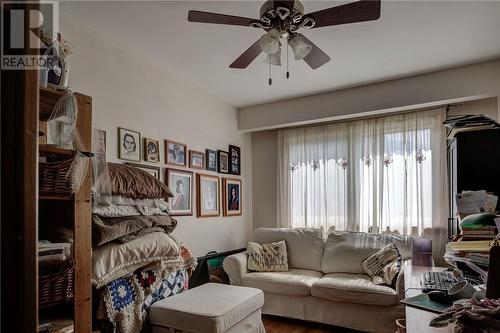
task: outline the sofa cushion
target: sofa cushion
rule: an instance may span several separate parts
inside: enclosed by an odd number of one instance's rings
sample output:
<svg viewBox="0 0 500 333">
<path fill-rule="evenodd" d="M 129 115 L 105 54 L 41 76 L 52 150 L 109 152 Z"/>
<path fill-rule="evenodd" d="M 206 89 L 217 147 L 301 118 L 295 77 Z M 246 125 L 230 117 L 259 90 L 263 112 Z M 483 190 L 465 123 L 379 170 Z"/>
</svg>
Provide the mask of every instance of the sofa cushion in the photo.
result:
<svg viewBox="0 0 500 333">
<path fill-rule="evenodd" d="M 257 228 L 253 234 L 253 241 L 259 243 L 270 243 L 285 240 L 287 249 L 289 267 L 294 268 L 321 271 L 321 263 L 323 254 L 324 242 L 323 233 L 321 229 L 291 228 Z"/>
<path fill-rule="evenodd" d="M 374 254 L 386 245 L 392 242 L 391 236 L 380 234 L 372 234 L 360 232 L 350 232 L 344 231 L 330 233 L 326 241 L 322 262 L 322 272 L 326 274 L 333 273 L 357 273 L 361 274 L 365 273 L 363 268 L 361 262 Z"/>
<path fill-rule="evenodd" d="M 291 269 L 287 272 L 251 272 L 245 275 L 243 279 L 243 284 L 248 287 L 252 287 L 260 289 L 266 292 L 295 296 L 307 296 L 311 295 L 311 286 L 322 277 L 322 273 L 316 271 L 299 269 Z"/>
<path fill-rule="evenodd" d="M 337 301 L 374 305 L 390 306 L 398 304 L 398 297 L 395 290 L 387 286 L 374 284 L 369 276 L 362 274 L 336 273 L 325 275 L 320 279 L 313 283 L 311 290 L 311 295 L 320 298 Z"/>
</svg>

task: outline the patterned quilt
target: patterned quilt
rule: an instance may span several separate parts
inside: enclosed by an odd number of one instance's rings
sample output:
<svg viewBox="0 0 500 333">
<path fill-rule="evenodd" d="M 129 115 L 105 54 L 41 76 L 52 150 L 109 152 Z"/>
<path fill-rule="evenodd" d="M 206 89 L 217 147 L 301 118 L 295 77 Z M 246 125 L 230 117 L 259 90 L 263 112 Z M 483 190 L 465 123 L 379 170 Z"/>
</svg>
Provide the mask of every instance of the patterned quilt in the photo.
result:
<svg viewBox="0 0 500 333">
<path fill-rule="evenodd" d="M 165 278 L 159 278 L 154 271 L 136 271 L 130 276 L 117 279 L 111 282 L 104 287 L 101 306 L 105 308 L 106 317 L 120 333 L 140 333 L 147 318 L 148 310 L 153 303 L 157 301 L 176 294 L 188 289 L 189 274 L 185 268 L 168 274 Z M 104 311 L 99 311 L 101 318 Z"/>
</svg>

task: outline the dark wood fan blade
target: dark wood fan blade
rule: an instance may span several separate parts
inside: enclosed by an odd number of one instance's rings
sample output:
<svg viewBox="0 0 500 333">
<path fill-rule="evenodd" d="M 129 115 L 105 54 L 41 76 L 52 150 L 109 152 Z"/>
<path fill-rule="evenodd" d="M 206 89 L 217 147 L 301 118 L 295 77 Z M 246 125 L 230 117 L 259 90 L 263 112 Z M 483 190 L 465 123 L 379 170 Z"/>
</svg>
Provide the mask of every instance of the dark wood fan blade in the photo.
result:
<svg viewBox="0 0 500 333">
<path fill-rule="evenodd" d="M 314 18 L 316 22 L 314 28 L 328 26 L 338 25 L 352 23 L 375 20 L 379 19 L 380 17 L 381 0 L 363 0 L 354 2 L 306 14 L 305 16 Z"/>
<path fill-rule="evenodd" d="M 257 41 L 251 46 L 242 54 L 229 66 L 230 68 L 243 69 L 247 67 L 262 51 L 260 44 L 259 46 L 259 41 Z"/>
<path fill-rule="evenodd" d="M 188 11 L 188 21 L 191 22 L 209 23 L 218 24 L 232 25 L 243 26 L 250 26 L 250 23 L 259 21 L 257 19 L 228 15 L 215 13 L 205 12 L 193 10 Z"/>
<path fill-rule="evenodd" d="M 294 6 L 295 0 L 274 0 L 274 6 L 275 10 L 277 7 L 284 7 L 289 9 L 291 13 L 291 10 L 292 12 Z"/>
<path fill-rule="evenodd" d="M 303 59 L 312 69 L 316 69 L 325 64 L 331 60 L 331 58 L 305 36 L 301 34 L 301 36 L 307 44 L 311 45 L 312 49 L 309 54 L 305 57 Z"/>
</svg>

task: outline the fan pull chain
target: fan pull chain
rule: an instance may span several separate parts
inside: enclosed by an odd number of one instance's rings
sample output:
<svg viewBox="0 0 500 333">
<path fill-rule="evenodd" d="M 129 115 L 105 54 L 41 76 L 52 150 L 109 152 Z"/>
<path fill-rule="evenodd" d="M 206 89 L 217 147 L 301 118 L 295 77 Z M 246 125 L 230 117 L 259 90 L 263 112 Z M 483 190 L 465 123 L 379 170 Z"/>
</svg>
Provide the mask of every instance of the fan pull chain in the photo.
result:
<svg viewBox="0 0 500 333">
<path fill-rule="evenodd" d="M 286 77 L 288 80 L 290 76 L 289 71 L 289 52 L 288 48 L 289 50 L 288 44 L 286 48 L 287 52 L 286 51 L 287 55 L 287 68 Z"/>
<path fill-rule="evenodd" d="M 272 72 L 271 68 L 272 64 L 271 63 L 271 59 L 269 62 L 269 85 L 272 85 Z"/>
</svg>

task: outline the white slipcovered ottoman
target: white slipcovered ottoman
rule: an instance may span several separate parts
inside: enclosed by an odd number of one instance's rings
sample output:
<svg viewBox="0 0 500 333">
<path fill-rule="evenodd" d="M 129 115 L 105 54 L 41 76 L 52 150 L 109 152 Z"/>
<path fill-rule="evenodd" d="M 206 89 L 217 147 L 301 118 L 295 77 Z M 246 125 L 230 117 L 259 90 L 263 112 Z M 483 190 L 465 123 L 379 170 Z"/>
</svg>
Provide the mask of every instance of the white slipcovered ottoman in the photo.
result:
<svg viewBox="0 0 500 333">
<path fill-rule="evenodd" d="M 253 288 L 211 283 L 205 284 L 159 301 L 153 304 L 150 309 L 149 317 L 153 333 L 175 333 L 179 332 L 186 333 L 266 333 L 261 318 L 261 311 L 264 301 L 264 296 L 261 290 Z"/>
</svg>

